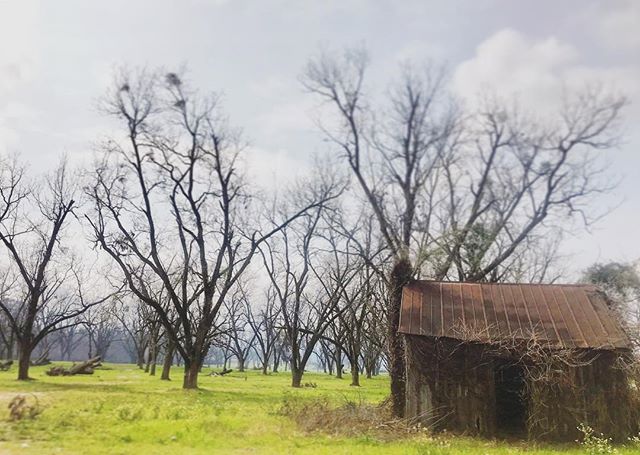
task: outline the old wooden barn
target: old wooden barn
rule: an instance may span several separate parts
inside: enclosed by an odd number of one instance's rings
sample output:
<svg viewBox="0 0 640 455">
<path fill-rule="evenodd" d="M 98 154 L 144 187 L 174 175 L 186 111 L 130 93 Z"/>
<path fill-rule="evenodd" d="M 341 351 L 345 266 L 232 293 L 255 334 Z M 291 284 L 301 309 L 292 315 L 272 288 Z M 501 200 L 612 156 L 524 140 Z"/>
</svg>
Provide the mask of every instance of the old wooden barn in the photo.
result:
<svg viewBox="0 0 640 455">
<path fill-rule="evenodd" d="M 576 427 L 582 423 L 619 440 L 638 431 L 637 394 L 633 389 L 630 342 L 601 293 L 591 285 L 547 285 L 468 283 L 417 281 L 404 288 L 399 330 L 405 336 L 407 363 L 406 414 L 433 428 L 489 436 L 512 436 L 572 441 L 579 436 Z"/>
</svg>

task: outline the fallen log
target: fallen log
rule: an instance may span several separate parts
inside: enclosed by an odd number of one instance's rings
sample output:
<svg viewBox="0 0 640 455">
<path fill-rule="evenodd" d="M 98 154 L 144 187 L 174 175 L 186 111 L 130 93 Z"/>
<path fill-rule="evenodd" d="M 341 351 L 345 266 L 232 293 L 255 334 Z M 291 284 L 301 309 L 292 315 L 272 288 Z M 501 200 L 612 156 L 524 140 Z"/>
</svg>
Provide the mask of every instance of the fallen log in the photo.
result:
<svg viewBox="0 0 640 455">
<path fill-rule="evenodd" d="M 43 352 L 42 352 L 40 356 L 35 360 L 30 361 L 30 365 L 33 366 L 42 366 L 50 364 L 51 362 L 48 357 L 49 353 L 48 349 Z"/>
<path fill-rule="evenodd" d="M 50 376 L 66 376 L 80 374 L 93 374 L 97 367 L 101 366 L 100 362 L 101 358 L 100 356 L 96 356 L 84 362 L 77 364 L 72 365 L 68 370 L 62 366 L 52 367 L 46 374 Z"/>
<path fill-rule="evenodd" d="M 67 371 L 64 367 L 60 366 L 54 366 L 49 369 L 46 373 L 47 375 L 52 376 L 60 376 L 65 375 Z"/>
<path fill-rule="evenodd" d="M 13 360 L 9 360 L 5 361 L 0 361 L 0 371 L 8 371 L 11 366 L 12 366 L 13 362 Z"/>
<path fill-rule="evenodd" d="M 100 356 L 96 356 L 82 363 L 78 364 L 74 364 L 69 370 L 69 375 L 82 374 L 93 374 L 94 370 L 102 364 L 100 362 L 101 358 Z"/>
<path fill-rule="evenodd" d="M 213 371 L 209 373 L 209 376 L 223 376 L 229 373 L 233 372 L 233 369 L 224 369 L 220 372 L 217 372 Z"/>
</svg>

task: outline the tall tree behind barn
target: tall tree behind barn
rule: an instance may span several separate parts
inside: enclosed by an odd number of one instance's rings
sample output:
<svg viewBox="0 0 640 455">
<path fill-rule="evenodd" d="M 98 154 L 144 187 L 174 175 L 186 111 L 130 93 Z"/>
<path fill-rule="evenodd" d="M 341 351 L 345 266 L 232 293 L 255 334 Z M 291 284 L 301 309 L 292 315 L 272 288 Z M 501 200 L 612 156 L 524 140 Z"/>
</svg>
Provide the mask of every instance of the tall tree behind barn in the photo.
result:
<svg viewBox="0 0 640 455">
<path fill-rule="evenodd" d="M 540 263 L 539 252 L 550 247 L 545 244 L 567 225 L 567 215 L 588 222 L 598 218 L 591 203 L 595 197 L 611 189 L 611 179 L 606 177 L 606 163 L 601 162 L 596 152 L 613 148 L 619 141 L 619 117 L 626 100 L 602 90 L 579 90 L 576 96 L 569 96 L 556 113 L 539 122 L 535 113 L 520 112 L 511 99 L 482 103 L 476 111 L 460 106 L 448 90 L 443 71 L 405 65 L 381 103 L 370 90 L 365 77 L 368 65 L 368 55 L 363 50 L 351 49 L 339 55 L 322 54 L 308 63 L 302 80 L 306 88 L 328 104 L 333 110 L 321 123 L 323 132 L 350 169 L 356 187 L 374 216 L 380 236 L 391 258 L 382 272 L 387 287 L 387 343 L 393 412 L 400 417 L 404 414 L 405 377 L 404 348 L 397 331 L 403 286 L 419 275 L 441 280 L 480 281 L 503 281 L 515 275 L 514 263 Z M 534 278 L 542 282 L 548 273 L 544 264 Z"/>
</svg>

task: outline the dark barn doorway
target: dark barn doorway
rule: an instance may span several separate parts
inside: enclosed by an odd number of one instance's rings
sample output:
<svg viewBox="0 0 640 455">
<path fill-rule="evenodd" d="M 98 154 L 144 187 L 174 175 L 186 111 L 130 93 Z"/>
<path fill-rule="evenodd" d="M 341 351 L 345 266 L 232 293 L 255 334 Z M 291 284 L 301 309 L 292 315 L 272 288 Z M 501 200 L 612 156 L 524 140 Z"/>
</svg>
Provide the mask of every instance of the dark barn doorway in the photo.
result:
<svg viewBox="0 0 640 455">
<path fill-rule="evenodd" d="M 527 403 L 526 394 L 526 384 L 524 370 L 521 366 L 508 363 L 503 363 L 498 365 L 495 371 L 496 415 L 496 420 L 498 433 L 507 436 L 526 436 Z"/>
</svg>

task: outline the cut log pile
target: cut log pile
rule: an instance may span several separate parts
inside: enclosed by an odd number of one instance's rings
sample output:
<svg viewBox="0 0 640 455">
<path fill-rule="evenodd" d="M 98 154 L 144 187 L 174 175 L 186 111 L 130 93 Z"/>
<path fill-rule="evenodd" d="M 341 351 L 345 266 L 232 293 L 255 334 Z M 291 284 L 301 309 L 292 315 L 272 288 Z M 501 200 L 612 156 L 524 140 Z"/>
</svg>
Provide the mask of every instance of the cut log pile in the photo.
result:
<svg viewBox="0 0 640 455">
<path fill-rule="evenodd" d="M 66 376 L 80 374 L 93 374 L 96 368 L 102 365 L 100 361 L 102 357 L 99 356 L 88 359 L 87 361 L 77 364 L 72 365 L 69 369 L 61 366 L 56 366 L 49 369 L 46 374 L 50 376 Z"/>
</svg>

